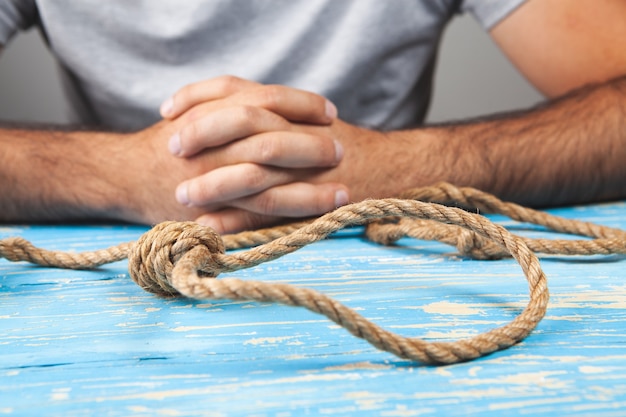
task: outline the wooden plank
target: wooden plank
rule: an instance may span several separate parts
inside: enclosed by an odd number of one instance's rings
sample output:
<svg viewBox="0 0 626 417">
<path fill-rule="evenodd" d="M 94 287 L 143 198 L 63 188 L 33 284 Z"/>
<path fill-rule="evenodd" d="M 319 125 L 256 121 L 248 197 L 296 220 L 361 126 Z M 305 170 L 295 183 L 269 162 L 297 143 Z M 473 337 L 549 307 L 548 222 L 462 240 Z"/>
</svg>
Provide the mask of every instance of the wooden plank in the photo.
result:
<svg viewBox="0 0 626 417">
<path fill-rule="evenodd" d="M 472 362 L 442 367 L 416 365 L 379 351 L 320 316 L 299 308 L 248 302 L 202 301 L 158 298 L 141 290 L 128 277 L 124 261 L 93 271 L 65 271 L 0 261 L 0 415 L 112 415 L 295 416 L 306 415 L 459 416 L 544 415 L 617 416 L 626 413 L 626 273 L 623 255 L 588 257 L 542 257 L 542 265 L 548 277 L 552 296 L 547 316 L 527 340 L 512 348 Z M 289 283 L 317 289 L 354 308 L 369 319 L 394 332 L 428 340 L 456 340 L 505 324 L 519 313 L 527 301 L 527 284 L 514 260 L 474 261 L 456 255 L 452 247 L 404 238 L 394 247 L 382 247 L 364 240 L 357 227 L 278 260 L 227 276 Z M 48 249 L 79 251 L 100 248 L 136 238 L 147 229 L 139 226 L 1 226 L 0 238 L 18 234 Z M 626 228 L 626 203 L 618 203 L 553 210 L 555 214 Z M 494 216 L 493 218 L 527 235 L 555 236 Z"/>
</svg>

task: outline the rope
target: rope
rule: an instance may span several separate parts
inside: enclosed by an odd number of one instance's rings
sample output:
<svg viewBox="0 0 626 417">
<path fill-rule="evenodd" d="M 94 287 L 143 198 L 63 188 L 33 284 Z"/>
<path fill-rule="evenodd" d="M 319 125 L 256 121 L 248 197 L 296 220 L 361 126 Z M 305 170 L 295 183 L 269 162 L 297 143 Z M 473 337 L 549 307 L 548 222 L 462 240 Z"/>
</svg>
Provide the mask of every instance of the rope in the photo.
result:
<svg viewBox="0 0 626 417">
<path fill-rule="evenodd" d="M 549 297 L 546 278 L 535 253 L 578 255 L 626 253 L 626 232 L 590 223 L 564 219 L 499 200 L 495 197 L 471 188 L 457 188 L 444 182 L 434 186 L 411 190 L 396 199 L 367 200 L 339 208 L 315 220 L 221 237 L 211 229 L 192 222 L 165 222 L 157 225 L 137 240 L 102 250 L 75 254 L 39 249 L 20 237 L 0 240 L 0 256 L 11 261 L 26 261 L 44 266 L 77 269 L 92 268 L 127 258 L 131 278 L 144 289 L 162 296 L 184 296 L 196 299 L 254 300 L 302 307 L 325 316 L 357 337 L 364 339 L 377 348 L 403 358 L 427 364 L 447 364 L 470 360 L 512 346 L 525 338 L 545 315 Z M 527 279 L 530 297 L 526 308 L 510 323 L 470 338 L 453 342 L 427 342 L 418 338 L 407 338 L 385 330 L 333 299 L 316 291 L 287 284 L 242 280 L 233 278 L 215 279 L 219 274 L 252 267 L 278 258 L 324 238 L 343 227 L 366 224 L 366 235 L 375 242 L 390 244 L 404 236 L 440 241 L 456 246 L 462 254 L 481 259 L 492 259 L 511 256 L 519 263 Z M 592 237 L 586 240 L 554 240 L 522 238 L 493 223 L 483 216 L 459 208 L 444 206 L 439 202 L 477 208 L 481 212 L 503 214 L 515 220 L 544 226 L 555 231 Z M 249 251 L 227 254 L 226 250 L 253 246 Z"/>
</svg>

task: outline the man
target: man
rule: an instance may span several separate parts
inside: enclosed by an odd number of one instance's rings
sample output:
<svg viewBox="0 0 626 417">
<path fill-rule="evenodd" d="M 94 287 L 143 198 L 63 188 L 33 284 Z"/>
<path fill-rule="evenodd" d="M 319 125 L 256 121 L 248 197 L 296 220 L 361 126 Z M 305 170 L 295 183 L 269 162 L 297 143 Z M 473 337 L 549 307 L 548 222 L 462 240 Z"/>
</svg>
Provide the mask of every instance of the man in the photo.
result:
<svg viewBox="0 0 626 417">
<path fill-rule="evenodd" d="M 38 24 L 66 72 L 82 125 L 93 130 L 44 131 L 7 128 L 0 130 L 0 216 L 2 221 L 37 221 L 103 218 L 148 223 L 171 219 L 196 219 L 223 232 L 260 227 L 288 217 L 313 216 L 362 198 L 393 196 L 402 190 L 443 180 L 473 186 L 525 204 L 538 205 L 568 204 L 626 197 L 626 180 L 626 2 L 619 0 L 413 0 L 383 2 L 376 0 L 261 0 L 246 2 L 207 0 L 140 2 L 86 0 L 69 5 L 58 0 L 1 0 L 0 5 L 0 42 L 6 43 L 17 29 Z M 553 101 L 530 111 L 441 126 L 420 126 L 427 107 L 438 41 L 449 18 L 465 9 L 475 14 L 507 56 L 537 88 Z"/>
</svg>

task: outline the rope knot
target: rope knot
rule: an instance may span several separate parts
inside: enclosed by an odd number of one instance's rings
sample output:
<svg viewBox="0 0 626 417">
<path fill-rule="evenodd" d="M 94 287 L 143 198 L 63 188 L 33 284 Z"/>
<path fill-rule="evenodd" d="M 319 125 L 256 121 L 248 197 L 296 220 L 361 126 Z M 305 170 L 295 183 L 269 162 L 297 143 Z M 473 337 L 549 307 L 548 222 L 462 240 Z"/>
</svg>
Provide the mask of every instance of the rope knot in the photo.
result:
<svg viewBox="0 0 626 417">
<path fill-rule="evenodd" d="M 489 260 L 500 259 L 511 255 L 501 246 L 471 230 L 457 228 L 456 245 L 457 249 L 461 255 L 470 257 L 474 259 L 483 260 Z"/>
<path fill-rule="evenodd" d="M 189 251 L 199 246 L 205 246 L 211 255 L 221 254 L 225 253 L 224 244 L 219 234 L 209 227 L 202 226 L 194 222 L 176 222 L 171 221 L 161 223 L 142 235 L 137 241 L 128 256 L 130 277 L 145 290 L 163 296 L 170 296 L 179 295 L 178 291 L 172 286 L 170 281 L 174 265 Z M 214 262 L 203 262 L 202 277 L 216 277 L 220 271 L 219 265 Z"/>
</svg>

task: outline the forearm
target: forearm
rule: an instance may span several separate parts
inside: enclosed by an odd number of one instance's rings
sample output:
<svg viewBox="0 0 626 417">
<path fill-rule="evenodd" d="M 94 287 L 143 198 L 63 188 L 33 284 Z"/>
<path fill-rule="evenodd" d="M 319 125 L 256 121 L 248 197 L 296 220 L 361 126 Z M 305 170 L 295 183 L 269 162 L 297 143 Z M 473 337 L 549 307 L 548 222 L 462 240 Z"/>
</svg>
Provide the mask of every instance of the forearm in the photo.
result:
<svg viewBox="0 0 626 417">
<path fill-rule="evenodd" d="M 117 162 L 120 154 L 116 152 L 116 145 L 119 141 L 115 134 L 94 132 L 72 132 L 16 129 L 1 129 L 0 134 L 0 217 L 1 222 L 30 221 L 44 221 L 97 218 L 120 218 L 125 189 L 122 179 L 123 171 Z"/>
<path fill-rule="evenodd" d="M 443 126 L 435 126 L 396 134 L 404 140 L 423 138 L 423 146 L 413 147 L 418 151 L 409 157 L 423 165 L 414 165 L 404 178 L 404 186 L 414 186 L 445 179 L 456 184 L 473 186 L 496 194 L 508 200 L 534 206 L 561 205 L 622 198 L 626 198 L 626 76 L 601 85 L 583 88 L 555 101 L 529 111 L 507 115 L 498 115 L 486 120 Z"/>
</svg>

